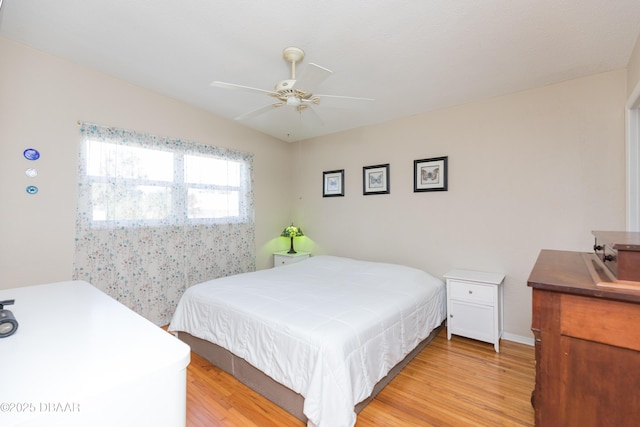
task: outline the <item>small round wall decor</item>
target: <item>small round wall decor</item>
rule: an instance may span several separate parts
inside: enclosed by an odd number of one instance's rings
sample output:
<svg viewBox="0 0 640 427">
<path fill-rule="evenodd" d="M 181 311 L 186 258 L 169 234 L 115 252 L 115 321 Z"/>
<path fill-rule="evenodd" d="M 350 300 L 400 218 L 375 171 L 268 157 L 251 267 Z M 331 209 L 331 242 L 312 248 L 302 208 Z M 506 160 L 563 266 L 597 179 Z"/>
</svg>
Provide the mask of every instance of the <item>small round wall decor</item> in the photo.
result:
<svg viewBox="0 0 640 427">
<path fill-rule="evenodd" d="M 26 159 L 28 160 L 32 160 L 34 161 L 39 159 L 40 158 L 40 154 L 38 150 L 31 148 L 27 148 L 29 149 L 24 150 L 23 154 Z"/>
<path fill-rule="evenodd" d="M 32 168 L 28 168 L 30 169 L 26 169 L 25 172 L 26 176 L 31 177 L 36 177 L 38 173 L 36 169 Z"/>
<path fill-rule="evenodd" d="M 31 185 L 26 187 L 26 192 L 29 194 L 34 194 L 38 193 L 38 187 Z"/>
</svg>

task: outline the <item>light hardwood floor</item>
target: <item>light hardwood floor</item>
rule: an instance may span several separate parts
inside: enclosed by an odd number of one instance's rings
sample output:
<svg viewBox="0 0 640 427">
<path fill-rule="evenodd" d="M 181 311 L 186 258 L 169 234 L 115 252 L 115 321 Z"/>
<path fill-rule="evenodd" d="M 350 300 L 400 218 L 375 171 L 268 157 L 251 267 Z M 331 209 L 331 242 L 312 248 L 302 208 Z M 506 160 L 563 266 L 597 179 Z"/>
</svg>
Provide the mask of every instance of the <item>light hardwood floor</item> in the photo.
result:
<svg viewBox="0 0 640 427">
<path fill-rule="evenodd" d="M 444 329 L 358 416 L 356 427 L 387 426 L 401 427 L 416 426 L 534 426 L 534 413 L 530 403 L 531 392 L 534 386 L 535 364 L 533 347 L 502 340 L 499 353 L 494 352 L 493 345 L 455 336 L 448 342 Z M 187 374 L 187 427 L 305 427 L 303 423 L 194 353 Z"/>
</svg>

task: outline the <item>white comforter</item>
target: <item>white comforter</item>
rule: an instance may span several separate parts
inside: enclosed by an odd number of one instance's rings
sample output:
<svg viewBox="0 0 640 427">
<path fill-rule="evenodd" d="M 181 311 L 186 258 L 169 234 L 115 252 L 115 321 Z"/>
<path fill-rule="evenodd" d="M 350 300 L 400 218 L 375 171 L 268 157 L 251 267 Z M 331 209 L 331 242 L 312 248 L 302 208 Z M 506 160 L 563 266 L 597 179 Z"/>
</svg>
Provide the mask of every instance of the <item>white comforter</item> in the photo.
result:
<svg viewBox="0 0 640 427">
<path fill-rule="evenodd" d="M 276 268 L 211 280 L 189 288 L 181 299 L 169 328 L 170 331 L 182 331 L 217 344 L 229 350 L 304 397 L 304 412 L 311 426 L 327 427 L 354 426 L 356 418 L 354 406 L 369 396 L 377 383 L 446 317 L 445 287 L 442 281 L 420 270 L 397 265 L 360 261 L 330 256 L 317 256 L 305 261 Z"/>
</svg>

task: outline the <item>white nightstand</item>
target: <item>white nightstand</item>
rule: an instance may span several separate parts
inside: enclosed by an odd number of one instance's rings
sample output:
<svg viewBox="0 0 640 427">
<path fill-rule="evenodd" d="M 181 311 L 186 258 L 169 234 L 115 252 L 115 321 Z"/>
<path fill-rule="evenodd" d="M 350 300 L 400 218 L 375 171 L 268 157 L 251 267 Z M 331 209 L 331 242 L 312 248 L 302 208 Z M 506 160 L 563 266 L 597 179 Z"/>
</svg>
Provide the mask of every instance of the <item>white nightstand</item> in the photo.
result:
<svg viewBox="0 0 640 427">
<path fill-rule="evenodd" d="M 294 254 L 290 254 L 287 250 L 273 253 L 274 259 L 274 267 L 278 267 L 281 266 L 296 263 L 307 259 L 311 256 L 309 252 L 298 252 Z"/>
<path fill-rule="evenodd" d="M 453 334 L 488 342 L 493 343 L 496 352 L 499 352 L 499 343 L 503 330 L 502 308 L 503 296 L 502 284 L 504 279 L 504 274 L 461 270 L 453 270 L 445 274 L 447 293 L 447 336 L 450 341 L 452 333 Z"/>
</svg>

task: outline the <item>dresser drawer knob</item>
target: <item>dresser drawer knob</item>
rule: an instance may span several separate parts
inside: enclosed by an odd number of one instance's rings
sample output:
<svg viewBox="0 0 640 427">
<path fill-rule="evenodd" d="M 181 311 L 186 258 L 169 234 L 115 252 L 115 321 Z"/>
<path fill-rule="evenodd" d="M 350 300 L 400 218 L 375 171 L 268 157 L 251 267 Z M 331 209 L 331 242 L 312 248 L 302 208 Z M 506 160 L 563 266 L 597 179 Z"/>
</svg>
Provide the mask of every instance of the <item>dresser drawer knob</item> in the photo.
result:
<svg viewBox="0 0 640 427">
<path fill-rule="evenodd" d="M 468 293 L 471 294 L 474 292 L 472 290 L 468 290 Z"/>
</svg>

